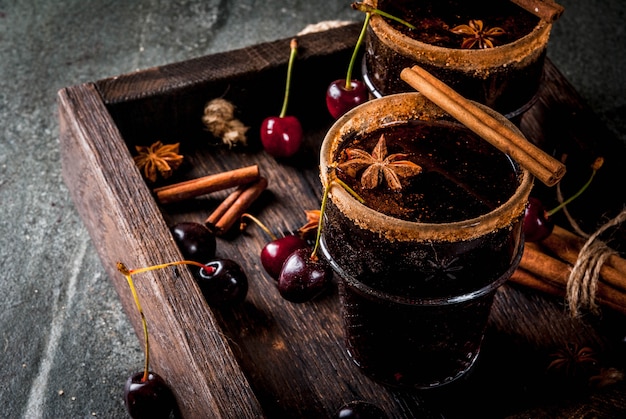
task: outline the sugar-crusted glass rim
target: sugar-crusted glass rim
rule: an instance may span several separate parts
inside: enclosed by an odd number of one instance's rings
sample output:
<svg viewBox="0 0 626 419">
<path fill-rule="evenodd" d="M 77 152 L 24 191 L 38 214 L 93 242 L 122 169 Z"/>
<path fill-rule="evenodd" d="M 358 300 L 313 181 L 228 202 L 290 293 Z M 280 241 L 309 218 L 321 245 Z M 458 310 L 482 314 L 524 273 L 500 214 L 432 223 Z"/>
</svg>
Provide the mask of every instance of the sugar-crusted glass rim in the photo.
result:
<svg viewBox="0 0 626 419">
<path fill-rule="evenodd" d="M 371 17 L 369 27 L 379 39 L 383 43 L 395 51 L 406 56 L 415 56 L 416 60 L 433 64 L 457 67 L 469 71 L 476 71 L 477 66 L 496 67 L 522 62 L 528 57 L 535 55 L 546 49 L 551 31 L 552 24 L 541 19 L 530 33 L 512 42 L 497 46 L 493 48 L 479 49 L 460 49 L 443 47 L 422 42 L 404 34 L 393 27 L 381 16 L 375 14 Z"/>
<path fill-rule="evenodd" d="M 342 187 L 335 183 L 330 187 L 329 198 L 347 218 L 352 220 L 358 226 L 376 233 L 392 241 L 424 241 L 433 240 L 456 241 L 474 239 L 495 230 L 508 227 L 523 215 L 534 179 L 529 172 L 514 162 L 519 180 L 519 186 L 507 201 L 488 213 L 467 220 L 445 223 L 428 223 L 407 221 L 383 214 L 359 202 Z M 322 144 L 320 154 L 320 175 L 323 186 L 327 184 L 329 178 L 328 173 L 332 159 L 344 139 L 355 134 L 367 134 L 382 125 L 409 120 L 434 120 L 452 117 L 418 92 L 391 95 L 369 101 L 351 110 L 335 121 L 327 133 Z M 497 119 L 511 128 L 522 134 L 510 121 L 500 114 L 483 105 L 477 104 Z"/>
</svg>

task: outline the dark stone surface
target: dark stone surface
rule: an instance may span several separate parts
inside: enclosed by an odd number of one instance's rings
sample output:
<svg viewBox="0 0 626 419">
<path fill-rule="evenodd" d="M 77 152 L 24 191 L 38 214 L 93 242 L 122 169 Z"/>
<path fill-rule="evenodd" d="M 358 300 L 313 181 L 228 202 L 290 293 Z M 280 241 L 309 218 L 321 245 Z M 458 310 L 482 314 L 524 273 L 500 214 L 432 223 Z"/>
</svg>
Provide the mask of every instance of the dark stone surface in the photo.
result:
<svg viewBox="0 0 626 419">
<path fill-rule="evenodd" d="M 104 271 L 61 178 L 56 93 L 60 88 L 145 68 L 291 36 L 309 24 L 329 20 L 362 20 L 360 15 L 350 9 L 348 1 L 331 0 L 323 2 L 272 0 L 264 2 L 207 0 L 114 2 L 98 0 L 73 0 L 17 2 L 0 0 L 0 257 L 0 380 L 0 416 L 9 418 L 126 417 L 122 399 L 123 384 L 127 376 L 142 367 L 143 353 Z M 566 12 L 554 27 L 548 55 L 615 135 L 626 141 L 626 52 L 625 37 L 626 3 L 622 0 L 589 1 L 563 0 Z"/>
</svg>

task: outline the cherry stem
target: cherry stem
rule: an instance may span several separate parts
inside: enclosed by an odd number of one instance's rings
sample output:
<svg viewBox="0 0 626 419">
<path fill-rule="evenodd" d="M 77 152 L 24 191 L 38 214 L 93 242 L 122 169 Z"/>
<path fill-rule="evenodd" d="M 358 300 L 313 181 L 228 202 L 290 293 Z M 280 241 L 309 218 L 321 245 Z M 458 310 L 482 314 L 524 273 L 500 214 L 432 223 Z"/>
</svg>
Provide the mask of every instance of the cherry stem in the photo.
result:
<svg viewBox="0 0 626 419">
<path fill-rule="evenodd" d="M 160 264 L 142 268 L 132 269 L 128 271 L 131 275 L 159 269 L 163 269 L 168 267 L 180 265 L 194 265 L 206 270 L 209 274 L 216 270 L 214 268 L 206 265 L 195 261 L 187 260 L 183 260 L 181 261 L 177 261 Z"/>
<path fill-rule="evenodd" d="M 346 76 L 345 85 L 345 90 L 351 90 L 352 88 L 351 82 L 353 69 L 357 58 L 359 49 L 363 42 L 371 15 L 371 13 L 367 12 L 365 18 L 360 34 L 352 54 L 349 64 Z"/>
<path fill-rule="evenodd" d="M 123 263 L 119 262 L 117 264 L 117 268 L 125 277 L 129 286 L 134 301 L 137 309 L 140 314 L 143 329 L 144 337 L 144 351 L 145 355 L 144 366 L 144 373 L 141 380 L 143 382 L 147 381 L 149 376 L 149 337 L 146 319 L 142 309 L 134 283 L 132 279 L 131 271 L 127 269 Z"/>
<path fill-rule="evenodd" d="M 323 217 L 327 202 L 330 186 L 332 182 L 328 182 L 324 189 L 324 191 L 321 202 L 320 214 L 314 247 L 310 257 L 311 260 L 317 260 L 317 250 L 318 252 L 320 242 L 323 222 Z"/>
<path fill-rule="evenodd" d="M 291 81 L 291 77 L 293 65 L 297 52 L 298 43 L 296 38 L 293 38 L 290 43 L 290 50 L 291 48 L 290 55 L 288 65 L 286 81 L 286 85 L 284 99 L 281 111 L 279 117 L 281 118 L 285 117 L 287 110 L 289 95 Z"/>
<path fill-rule="evenodd" d="M 242 220 L 245 218 L 249 219 L 256 223 L 271 239 L 272 240 L 277 240 L 277 236 L 271 232 L 267 226 L 258 219 L 250 214 L 246 213 L 245 213 L 239 218 Z M 240 226 L 240 231 L 243 231 L 245 229 L 246 223 L 243 221 L 241 221 Z"/>
<path fill-rule="evenodd" d="M 358 201 L 362 204 L 364 204 L 365 200 L 359 195 L 349 186 L 342 180 L 335 176 L 334 177 L 333 181 L 337 183 L 342 187 L 351 195 Z"/>
<path fill-rule="evenodd" d="M 416 27 L 410 23 L 402 19 L 369 5 L 362 2 L 355 2 L 350 5 L 354 10 L 358 10 L 362 12 L 373 14 L 377 14 L 384 17 L 388 18 L 406 26 L 411 29 L 416 29 Z"/>
<path fill-rule="evenodd" d="M 392 15 L 367 4 L 360 2 L 355 2 L 350 5 L 354 10 L 358 10 L 366 14 L 363 26 L 353 52 L 348 68 L 345 83 L 345 90 L 351 90 L 352 88 L 351 82 L 353 69 L 357 58 L 359 49 L 364 40 L 369 21 L 372 14 L 377 14 L 396 21 L 412 29 L 416 29 L 415 26 L 402 19 L 396 17 Z"/>
<path fill-rule="evenodd" d="M 157 269 L 165 268 L 170 266 L 186 264 L 198 266 L 210 272 L 214 271 L 216 269 L 194 261 L 187 261 L 185 260 L 156 265 L 148 267 L 130 270 L 121 262 L 117 262 L 116 267 L 125 277 L 130 288 L 133 299 L 141 318 L 142 325 L 144 336 L 144 353 L 145 357 L 144 364 L 144 372 L 141 381 L 146 382 L 149 377 L 150 353 L 148 326 L 134 283 L 132 279 L 132 275 Z"/>
<path fill-rule="evenodd" d="M 323 217 L 326 207 L 330 190 L 333 182 L 337 183 L 361 203 L 365 202 L 357 193 L 344 182 L 340 179 L 335 176 L 326 184 L 324 191 L 322 198 L 320 212 L 316 237 L 315 244 L 310 258 L 313 260 L 317 260 L 317 253 L 320 243 L 322 229 L 323 223 Z"/>
<path fill-rule="evenodd" d="M 604 160 L 601 156 L 594 161 L 592 165 L 592 171 L 590 176 L 588 180 L 576 193 L 566 200 L 564 201 L 554 208 L 546 212 L 550 217 L 563 208 L 581 195 L 588 187 L 590 185 L 598 170 L 602 165 Z"/>
</svg>

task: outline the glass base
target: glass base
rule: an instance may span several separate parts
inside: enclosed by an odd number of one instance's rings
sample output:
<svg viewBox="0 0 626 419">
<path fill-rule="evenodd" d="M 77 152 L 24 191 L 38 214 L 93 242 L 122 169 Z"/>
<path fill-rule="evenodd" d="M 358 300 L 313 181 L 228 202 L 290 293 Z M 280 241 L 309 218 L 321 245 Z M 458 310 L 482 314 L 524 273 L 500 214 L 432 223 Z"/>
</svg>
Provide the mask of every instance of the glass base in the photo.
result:
<svg viewBox="0 0 626 419">
<path fill-rule="evenodd" d="M 355 365 L 369 378 L 387 387 L 402 389 L 427 390 L 440 388 L 451 384 L 458 381 L 469 374 L 472 370 L 480 354 L 480 350 L 476 351 L 469 361 L 465 369 L 456 371 L 455 374 L 444 378 L 438 381 L 426 382 L 419 382 L 408 380 L 403 380 L 399 374 L 394 374 L 388 377 L 377 374 L 362 366 L 359 362 L 353 355 L 348 347 L 346 353 Z"/>
<path fill-rule="evenodd" d="M 371 288 L 346 274 L 328 253 L 326 242 L 322 236 L 320 249 L 333 268 L 339 280 L 339 288 L 346 352 L 354 363 L 367 377 L 388 387 L 421 390 L 433 389 L 448 385 L 467 375 L 477 361 L 480 352 L 489 315 L 496 291 L 511 275 L 518 265 L 523 249 L 521 245 L 510 267 L 495 280 L 483 288 L 474 290 L 462 295 L 452 295 L 446 298 L 424 299 L 411 299 L 404 296 L 386 294 L 384 291 Z"/>
</svg>

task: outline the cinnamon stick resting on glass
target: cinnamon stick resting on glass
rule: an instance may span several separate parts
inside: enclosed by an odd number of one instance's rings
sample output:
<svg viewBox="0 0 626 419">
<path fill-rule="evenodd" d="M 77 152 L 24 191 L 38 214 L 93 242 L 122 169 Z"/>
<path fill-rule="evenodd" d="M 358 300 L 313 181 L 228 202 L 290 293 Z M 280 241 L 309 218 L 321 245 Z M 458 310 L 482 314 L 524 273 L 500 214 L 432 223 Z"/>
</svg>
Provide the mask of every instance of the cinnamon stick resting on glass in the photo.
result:
<svg viewBox="0 0 626 419">
<path fill-rule="evenodd" d="M 551 0 L 510 0 L 532 14 L 547 22 L 551 23 L 557 20 L 561 16 L 564 11 L 564 7 Z"/>
<path fill-rule="evenodd" d="M 471 101 L 462 96 L 449 86 L 419 66 L 402 69 L 401 78 L 426 97 L 451 115 L 468 128 L 500 150 L 509 155 L 538 179 L 548 186 L 554 186 L 564 176 L 566 169 L 564 164 L 541 150 L 515 131 L 511 130 Z"/>
</svg>

